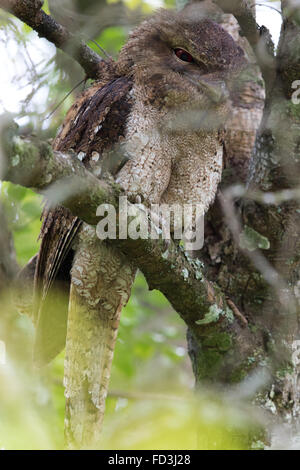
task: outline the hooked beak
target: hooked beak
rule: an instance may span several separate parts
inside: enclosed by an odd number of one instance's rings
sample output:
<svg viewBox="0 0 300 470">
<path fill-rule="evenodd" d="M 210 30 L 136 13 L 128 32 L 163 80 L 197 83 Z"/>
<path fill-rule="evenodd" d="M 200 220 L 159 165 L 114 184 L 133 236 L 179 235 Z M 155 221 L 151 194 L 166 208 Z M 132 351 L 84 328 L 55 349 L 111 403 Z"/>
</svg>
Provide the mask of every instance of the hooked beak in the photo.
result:
<svg viewBox="0 0 300 470">
<path fill-rule="evenodd" d="M 229 96 L 229 92 L 227 88 L 226 83 L 222 80 L 213 79 L 208 76 L 204 76 L 199 79 L 199 77 L 193 78 L 187 74 L 186 75 L 190 81 L 200 89 L 212 102 L 216 104 L 220 104 L 228 100 Z"/>
<path fill-rule="evenodd" d="M 199 85 L 200 87 L 211 100 L 212 101 L 217 104 L 225 102 L 229 97 L 229 92 L 224 81 L 220 80 L 207 80 L 204 78 L 200 80 L 199 81 Z"/>
</svg>

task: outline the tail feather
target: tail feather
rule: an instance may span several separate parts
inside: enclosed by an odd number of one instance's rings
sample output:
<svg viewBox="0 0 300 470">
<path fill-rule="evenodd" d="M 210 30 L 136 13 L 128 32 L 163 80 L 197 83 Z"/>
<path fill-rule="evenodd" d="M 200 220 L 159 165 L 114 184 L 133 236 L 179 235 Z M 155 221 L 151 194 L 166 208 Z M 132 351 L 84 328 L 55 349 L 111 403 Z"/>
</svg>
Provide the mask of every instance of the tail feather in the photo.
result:
<svg viewBox="0 0 300 470">
<path fill-rule="evenodd" d="M 91 448 L 99 446 L 99 438 L 101 431 L 115 345 L 122 308 L 127 302 L 136 271 L 121 254 L 97 240 L 93 243 L 87 241 L 81 233 L 81 240 L 77 249 L 71 275 L 71 285 L 66 349 L 65 372 L 66 422 L 65 430 L 67 443 L 75 448 Z"/>
</svg>

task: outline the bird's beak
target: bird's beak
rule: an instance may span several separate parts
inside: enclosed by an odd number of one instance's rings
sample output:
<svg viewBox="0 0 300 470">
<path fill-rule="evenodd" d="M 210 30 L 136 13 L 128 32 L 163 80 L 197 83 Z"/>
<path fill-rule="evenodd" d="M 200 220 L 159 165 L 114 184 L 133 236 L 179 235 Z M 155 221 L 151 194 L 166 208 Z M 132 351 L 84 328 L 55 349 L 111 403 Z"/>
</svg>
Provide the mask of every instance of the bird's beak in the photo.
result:
<svg viewBox="0 0 300 470">
<path fill-rule="evenodd" d="M 217 104 L 224 102 L 229 98 L 229 92 L 224 81 L 220 80 L 214 80 L 207 78 L 207 79 L 204 77 L 199 80 L 199 86 L 204 92 L 211 100 L 212 101 Z"/>
</svg>

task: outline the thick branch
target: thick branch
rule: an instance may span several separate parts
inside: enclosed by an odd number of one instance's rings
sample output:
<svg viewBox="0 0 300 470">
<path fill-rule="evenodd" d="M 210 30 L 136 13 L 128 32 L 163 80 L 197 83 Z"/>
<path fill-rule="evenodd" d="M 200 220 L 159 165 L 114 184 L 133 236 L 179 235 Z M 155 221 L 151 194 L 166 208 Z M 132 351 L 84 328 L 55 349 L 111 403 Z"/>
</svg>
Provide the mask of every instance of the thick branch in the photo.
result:
<svg viewBox="0 0 300 470">
<path fill-rule="evenodd" d="M 0 0 L 0 7 L 9 12 L 25 23 L 38 33 L 39 37 L 43 37 L 68 54 L 80 64 L 84 70 L 88 78 L 95 79 L 99 78 L 104 62 L 98 54 L 97 54 L 74 35 L 69 32 L 66 28 L 55 21 L 52 17 L 48 15 L 41 9 L 43 2 L 40 0 Z"/>
<path fill-rule="evenodd" d="M 42 194 L 55 205 L 61 204 L 70 209 L 72 213 L 91 225 L 95 225 L 99 220 L 96 214 L 96 210 L 99 205 L 105 202 L 116 206 L 118 198 L 118 189 L 113 184 L 109 184 L 102 180 L 98 180 L 94 175 L 87 171 L 79 159 L 73 154 L 65 154 L 53 151 L 51 145 L 34 138 L 23 138 L 17 135 L 16 126 L 6 126 L 2 142 L 4 152 L 8 155 L 8 159 L 0 165 L 2 172 L 2 179 L 33 189 Z"/>
<path fill-rule="evenodd" d="M 189 327 L 193 334 L 200 337 L 211 334 L 212 330 L 232 335 L 240 343 L 246 334 L 248 346 L 253 347 L 251 336 L 248 329 L 227 305 L 225 297 L 221 292 L 218 286 L 207 281 L 204 277 L 201 262 L 193 260 L 179 247 L 171 240 L 139 239 L 135 240 L 129 239 L 123 239 L 111 240 L 144 274 L 150 287 L 159 289 L 167 298 Z M 2 179 L 31 188 L 44 195 L 55 204 L 62 204 L 87 223 L 95 225 L 99 221 L 96 215 L 97 208 L 100 204 L 109 203 L 118 209 L 118 197 L 121 193 L 121 189 L 112 182 L 99 180 L 87 170 L 74 154 L 65 154 L 53 151 L 50 145 L 34 140 L 17 136 L 14 129 L 10 128 L 9 132 L 5 131 L 4 147 L 5 153 L 8 157 L 5 163 Z M 227 352 L 226 347 L 221 353 Z M 60 194 L 59 200 L 56 194 Z"/>
<path fill-rule="evenodd" d="M 75 154 L 54 151 L 49 144 L 41 142 L 36 139 L 23 138 L 15 134 L 15 128 L 10 127 L 4 140 L 4 150 L 8 157 L 5 163 L 2 179 L 31 188 L 43 195 L 55 205 L 60 204 L 68 208 L 74 215 L 79 217 L 88 224 L 95 225 L 99 222 L 99 218 L 96 214 L 98 206 L 102 204 L 111 204 L 117 209 L 121 190 L 115 183 L 98 179 L 87 170 Z M 170 299 L 177 311 L 185 312 L 188 318 L 192 313 L 198 312 L 197 316 L 193 316 L 193 320 L 199 320 L 199 312 L 217 301 L 213 288 L 204 281 L 201 266 L 189 260 L 186 254 L 171 241 L 143 239 L 135 240 L 113 240 L 138 266 L 147 276 L 151 287 L 157 288 L 165 283 L 165 292 L 170 283 L 178 286 L 179 291 L 173 293 Z M 218 300 L 220 307 L 226 307 L 221 295 Z M 183 289 L 186 304 L 181 306 Z"/>
</svg>

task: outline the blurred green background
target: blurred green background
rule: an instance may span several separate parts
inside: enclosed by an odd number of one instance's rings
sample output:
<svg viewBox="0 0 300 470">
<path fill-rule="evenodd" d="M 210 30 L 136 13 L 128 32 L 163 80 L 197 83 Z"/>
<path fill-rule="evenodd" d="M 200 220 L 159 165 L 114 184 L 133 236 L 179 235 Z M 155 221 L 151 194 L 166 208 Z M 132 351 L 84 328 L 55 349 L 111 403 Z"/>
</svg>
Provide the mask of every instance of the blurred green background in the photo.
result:
<svg viewBox="0 0 300 470">
<path fill-rule="evenodd" d="M 204 393 L 196 400 L 193 391 L 193 376 L 186 350 L 185 325 L 158 291 L 149 292 L 143 276 L 138 274 L 131 298 L 123 312 L 114 360 L 103 435 L 103 447 L 115 449 L 190 449 L 201 448 L 214 449 L 247 448 L 253 426 L 247 410 L 210 392 Z M 34 330 L 30 319 L 17 313 L 11 299 L 14 293 L 2 292 L 0 303 L 0 340 L 6 344 L 6 363 L 0 366 L 0 449 L 58 449 L 63 447 L 64 401 L 63 378 L 64 353 L 43 370 L 34 369 L 31 359 Z M 6 72 L 1 86 L 7 91 L 0 96 L 1 112 L 12 112 L 25 133 L 35 132 L 42 138 L 52 138 L 75 97 L 82 89 L 82 85 L 72 92 L 49 118 L 49 114 L 83 76 L 81 69 L 69 59 L 16 19 L 1 12 L 0 50 Z M 129 0 L 125 2 L 82 2 L 70 0 L 59 4 L 66 6 L 68 18 L 75 12 L 74 21 L 67 26 L 76 30 L 81 27 L 83 37 L 94 40 L 115 58 L 133 26 L 157 6 L 173 7 L 175 2 L 171 0 L 150 3 L 138 0 Z M 40 226 L 41 198 L 29 190 L 3 182 L 0 191 L 0 201 L 4 208 L 8 225 L 13 234 L 18 263 L 22 267 L 38 250 L 38 235 Z M 111 18 L 100 11 L 93 31 L 90 36 L 86 31 L 87 17 L 95 17 L 94 10 L 95 3 L 106 11 L 114 11 Z M 54 0 L 43 7 L 48 11 L 49 5 L 55 17 L 65 13 Z M 98 46 L 90 41 L 89 45 L 100 53 Z"/>
</svg>

